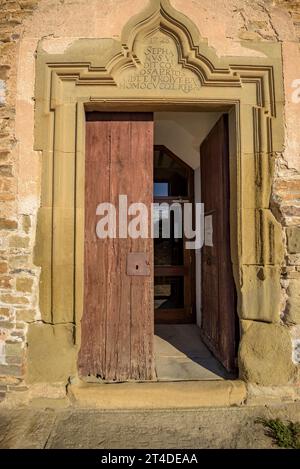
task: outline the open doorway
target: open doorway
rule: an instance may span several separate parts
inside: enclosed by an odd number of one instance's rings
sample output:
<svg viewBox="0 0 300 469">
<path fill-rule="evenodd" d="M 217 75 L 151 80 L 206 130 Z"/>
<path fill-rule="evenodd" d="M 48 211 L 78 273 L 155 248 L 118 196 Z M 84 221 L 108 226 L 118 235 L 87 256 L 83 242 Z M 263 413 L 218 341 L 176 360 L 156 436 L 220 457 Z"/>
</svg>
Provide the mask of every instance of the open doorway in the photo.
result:
<svg viewBox="0 0 300 469">
<path fill-rule="evenodd" d="M 195 251 L 185 249 L 186 240 L 184 236 L 183 221 L 181 219 L 180 233 L 176 232 L 174 221 L 174 212 L 170 208 L 175 207 L 181 208 L 184 203 L 194 203 L 194 173 L 193 168 L 183 161 L 164 145 L 154 145 L 154 185 L 153 196 L 154 202 L 158 207 L 166 206 L 157 215 L 155 221 L 159 235 L 154 241 L 154 314 L 155 322 L 162 324 L 195 323 L 195 300 L 194 296 L 195 284 Z M 164 218 L 170 217 L 168 237 L 162 237 L 162 231 Z"/>
<path fill-rule="evenodd" d="M 236 346 L 235 292 L 230 255 L 229 216 L 229 170 L 228 127 L 227 116 L 217 112 L 156 112 L 154 116 L 154 202 L 170 204 L 175 203 L 204 203 L 205 225 L 204 245 L 202 249 L 190 250 L 185 248 L 185 237 L 176 238 L 170 211 L 170 237 L 166 239 L 160 238 L 154 240 L 154 273 L 155 365 L 158 380 L 210 380 L 230 378 L 234 375 Z M 160 211 L 159 223 L 162 223 L 163 211 Z"/>
</svg>

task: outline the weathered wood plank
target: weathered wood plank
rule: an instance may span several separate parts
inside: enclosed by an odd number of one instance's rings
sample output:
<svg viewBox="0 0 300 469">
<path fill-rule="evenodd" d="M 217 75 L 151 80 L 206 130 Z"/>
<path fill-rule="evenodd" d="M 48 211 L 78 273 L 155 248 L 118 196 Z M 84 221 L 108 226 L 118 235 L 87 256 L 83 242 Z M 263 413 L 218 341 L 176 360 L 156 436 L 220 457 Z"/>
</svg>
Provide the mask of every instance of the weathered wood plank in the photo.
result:
<svg viewBox="0 0 300 469">
<path fill-rule="evenodd" d="M 149 260 L 151 276 L 131 277 L 131 376 L 135 379 L 150 379 L 154 377 L 154 364 L 152 359 L 153 353 L 154 321 L 153 263 L 153 243 L 152 239 L 131 239 L 131 252 L 146 252 Z M 134 122 L 133 120 L 132 125 L 131 142 L 131 165 L 135 182 L 132 186 L 131 195 L 133 201 L 141 201 L 149 208 L 153 198 L 153 185 L 148 183 L 153 181 L 153 126 L 152 122 Z M 148 230 L 150 234 L 151 226 L 149 219 Z M 136 161 L 140 162 L 136 167 Z"/>
<path fill-rule="evenodd" d="M 110 151 L 109 126 L 106 122 L 100 125 L 96 122 L 88 122 L 86 128 L 85 196 L 85 242 L 84 291 L 84 308 L 81 326 L 81 347 L 79 357 L 79 371 L 84 376 L 90 375 L 101 376 L 105 374 L 106 315 L 107 305 L 107 286 L 108 254 L 107 247 L 109 240 L 97 240 L 96 233 L 96 207 L 102 201 L 109 200 L 110 189 L 109 184 Z"/>
<path fill-rule="evenodd" d="M 108 259 L 109 259 L 107 292 L 108 298 L 107 307 L 106 340 L 106 373 L 105 378 L 108 380 L 122 380 L 127 379 L 130 375 L 130 287 L 131 280 L 126 274 L 126 261 L 130 243 L 130 239 L 111 239 L 108 245 Z M 117 208 L 119 200 L 119 195 L 130 193 L 131 186 L 130 179 L 130 169 L 131 133 L 130 122 L 126 121 L 112 121 L 110 124 L 111 146 L 110 154 L 111 158 L 110 172 L 109 176 L 110 180 L 110 200 Z"/>
</svg>

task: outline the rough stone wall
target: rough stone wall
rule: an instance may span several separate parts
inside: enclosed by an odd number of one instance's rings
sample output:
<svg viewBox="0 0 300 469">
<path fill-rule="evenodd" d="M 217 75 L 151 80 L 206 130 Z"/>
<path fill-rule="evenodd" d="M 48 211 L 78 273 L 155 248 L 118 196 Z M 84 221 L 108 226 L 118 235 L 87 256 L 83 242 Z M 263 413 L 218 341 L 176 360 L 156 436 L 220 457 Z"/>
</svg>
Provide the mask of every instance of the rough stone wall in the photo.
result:
<svg viewBox="0 0 300 469">
<path fill-rule="evenodd" d="M 41 180 L 39 156 L 33 149 L 34 101 L 34 53 L 41 38 L 49 51 L 63 51 L 66 46 L 79 37 L 108 37 L 119 36 L 122 27 L 134 12 L 139 12 L 148 2 L 143 0 L 0 0 L 0 203 L 1 207 L 0 224 L 1 235 L 0 254 L 0 398 L 9 390 L 25 389 L 24 378 L 26 359 L 26 332 L 28 323 L 39 321 L 38 298 L 38 279 L 39 271 L 33 264 L 36 220 Z M 252 40 L 282 42 L 285 92 L 286 101 L 285 110 L 286 143 L 284 153 L 276 156 L 276 170 L 273 189 L 272 206 L 277 219 L 282 223 L 286 242 L 282 281 L 283 306 L 281 319 L 294 339 L 294 361 L 300 361 L 297 351 L 297 345 L 300 341 L 300 104 L 300 84 L 294 81 L 300 78 L 300 0 L 171 0 L 172 5 L 192 19 L 198 27 L 201 35 L 215 48 L 218 55 L 256 55 L 257 51 L 243 47 L 242 40 L 250 47 Z M 277 330 L 272 329 L 271 337 L 276 336 Z"/>
<path fill-rule="evenodd" d="M 286 301 L 283 309 L 282 320 L 289 328 L 293 343 L 293 363 L 300 363 L 300 45 L 300 0 L 288 1 L 277 1 L 279 7 L 285 7 L 294 25 L 295 36 L 284 41 L 282 45 L 285 94 L 285 148 L 282 156 L 278 158 L 277 168 L 273 188 L 273 202 L 278 210 L 279 218 L 283 226 L 285 238 L 285 264 L 282 270 L 282 286 Z"/>
<path fill-rule="evenodd" d="M 24 389 L 23 381 L 26 331 L 26 323 L 34 319 L 36 301 L 34 288 L 37 284 L 36 270 L 32 264 L 31 257 L 34 237 L 33 232 L 33 224 L 34 214 L 29 211 L 20 209 L 18 201 L 19 184 L 18 183 L 19 143 L 16 137 L 16 106 L 18 62 L 19 46 L 22 33 L 22 23 L 33 11 L 38 1 L 21 0 L 17 1 L 1 0 L 0 5 L 0 228 L 1 232 L 0 243 L 0 400 L 4 395 L 6 390 Z"/>
</svg>

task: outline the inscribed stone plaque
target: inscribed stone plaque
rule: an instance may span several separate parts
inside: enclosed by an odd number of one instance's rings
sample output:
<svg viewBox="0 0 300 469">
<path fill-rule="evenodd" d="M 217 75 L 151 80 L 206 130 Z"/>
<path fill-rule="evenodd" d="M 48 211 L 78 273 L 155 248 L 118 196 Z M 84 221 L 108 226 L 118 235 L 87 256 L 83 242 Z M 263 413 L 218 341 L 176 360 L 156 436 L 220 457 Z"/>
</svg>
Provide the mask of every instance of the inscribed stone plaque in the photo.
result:
<svg viewBox="0 0 300 469">
<path fill-rule="evenodd" d="M 164 91 L 168 93 L 174 91 L 181 91 L 186 94 L 196 89 L 200 89 L 200 81 L 196 74 L 182 65 L 179 60 L 178 51 L 175 43 L 172 39 L 161 33 L 158 33 L 148 39 L 147 43 L 141 47 L 141 55 L 140 59 L 142 64 L 135 72 L 126 72 L 122 76 L 120 87 L 129 90 L 141 90 L 145 92 L 154 91 Z"/>
</svg>

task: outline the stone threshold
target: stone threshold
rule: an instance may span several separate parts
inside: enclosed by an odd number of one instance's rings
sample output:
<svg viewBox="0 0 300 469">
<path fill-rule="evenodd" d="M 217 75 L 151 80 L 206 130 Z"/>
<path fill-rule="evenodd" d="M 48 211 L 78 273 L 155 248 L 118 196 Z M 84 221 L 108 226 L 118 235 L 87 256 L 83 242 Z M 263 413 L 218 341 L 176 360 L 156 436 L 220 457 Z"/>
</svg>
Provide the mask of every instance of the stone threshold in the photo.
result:
<svg viewBox="0 0 300 469">
<path fill-rule="evenodd" d="M 87 383 L 69 384 L 67 392 L 68 396 L 74 406 L 86 408 L 95 408 L 104 410 L 159 409 L 183 409 L 203 407 L 217 407 L 236 406 L 244 404 L 247 396 L 246 384 L 240 380 L 228 381 L 193 381 L 142 383 L 94 384 Z"/>
</svg>

